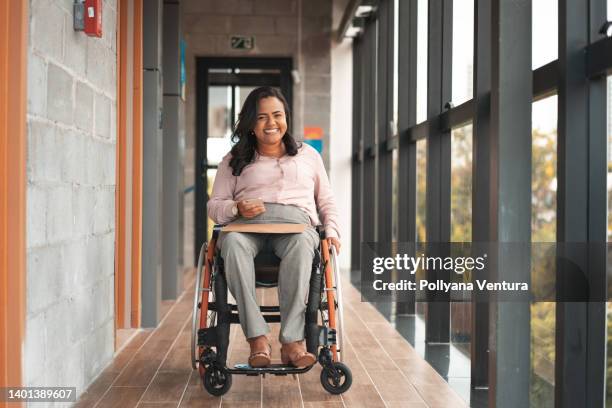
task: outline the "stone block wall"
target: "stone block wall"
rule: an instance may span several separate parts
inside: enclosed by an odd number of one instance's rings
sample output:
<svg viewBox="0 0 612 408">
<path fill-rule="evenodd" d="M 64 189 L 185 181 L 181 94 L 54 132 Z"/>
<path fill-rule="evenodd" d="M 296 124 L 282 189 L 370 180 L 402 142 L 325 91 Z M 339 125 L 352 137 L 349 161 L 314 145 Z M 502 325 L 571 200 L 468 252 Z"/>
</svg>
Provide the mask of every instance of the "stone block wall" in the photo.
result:
<svg viewBox="0 0 612 408">
<path fill-rule="evenodd" d="M 304 126 L 317 126 L 322 128 L 324 133 L 323 159 L 328 169 L 330 161 L 331 57 L 332 25 L 332 0 L 182 0 L 184 37 L 187 44 L 186 57 L 187 82 L 186 89 L 186 139 L 185 162 L 185 186 L 194 184 L 194 158 L 196 134 L 196 57 L 204 56 L 219 57 L 225 56 L 238 57 L 291 57 L 301 79 L 299 84 L 294 84 L 293 97 L 294 136 L 302 140 Z M 187 264 L 193 259 L 193 224 L 194 198 L 192 193 L 185 197 L 185 241 L 184 259 Z M 233 50 L 230 46 L 231 35 L 246 35 L 255 37 L 255 47 L 251 50 Z"/>
<path fill-rule="evenodd" d="M 83 32 L 74 32 L 72 24 L 72 0 L 30 0 L 30 12 L 28 63 L 27 219 L 27 314 L 24 358 L 25 384 L 29 386 L 76 386 L 79 395 L 110 360 L 114 350 L 114 267 L 116 115 L 116 0 L 103 0 L 103 38 L 88 38 Z"/>
</svg>

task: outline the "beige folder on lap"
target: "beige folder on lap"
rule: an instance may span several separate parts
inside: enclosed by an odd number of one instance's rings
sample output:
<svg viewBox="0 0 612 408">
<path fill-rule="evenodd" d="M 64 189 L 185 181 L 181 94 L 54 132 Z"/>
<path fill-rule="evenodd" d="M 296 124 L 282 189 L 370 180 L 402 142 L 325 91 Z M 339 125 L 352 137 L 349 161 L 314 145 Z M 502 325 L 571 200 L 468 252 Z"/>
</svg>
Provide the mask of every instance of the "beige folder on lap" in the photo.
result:
<svg viewBox="0 0 612 408">
<path fill-rule="evenodd" d="M 258 233 L 302 233 L 306 228 L 306 224 L 279 223 L 277 224 L 239 224 L 233 223 L 222 227 L 221 232 L 235 232 Z"/>
</svg>

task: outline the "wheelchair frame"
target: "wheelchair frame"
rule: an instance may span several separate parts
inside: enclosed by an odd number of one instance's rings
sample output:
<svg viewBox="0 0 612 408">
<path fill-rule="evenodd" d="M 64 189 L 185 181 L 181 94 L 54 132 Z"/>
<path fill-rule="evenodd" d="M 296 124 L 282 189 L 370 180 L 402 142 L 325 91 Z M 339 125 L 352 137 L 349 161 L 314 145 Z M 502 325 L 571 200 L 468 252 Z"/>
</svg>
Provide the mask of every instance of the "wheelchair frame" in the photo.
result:
<svg viewBox="0 0 612 408">
<path fill-rule="evenodd" d="M 215 225 L 210 243 L 206 242 L 200 250 L 196 275 L 192 321 L 191 352 L 191 364 L 193 369 L 198 370 L 204 387 L 210 394 L 220 396 L 230 390 L 232 375 L 274 375 L 301 374 L 310 370 L 312 366 L 300 368 L 281 364 L 272 364 L 267 367 L 255 368 L 245 364 L 237 364 L 232 368 L 227 367 L 227 352 L 229 345 L 230 324 L 240 323 L 236 305 L 227 303 L 227 284 L 224 276 L 222 260 L 215 247 L 222 225 Z M 320 244 L 313 261 L 306 314 L 305 337 L 308 352 L 315 354 L 322 367 L 320 381 L 325 390 L 333 394 L 340 394 L 348 390 L 352 383 L 351 369 L 342 362 L 344 341 L 343 309 L 341 283 L 335 247 L 328 245 L 323 232 L 319 232 Z M 266 322 L 280 322 L 280 313 L 279 306 L 260 306 L 260 311 L 278 313 L 264 315 Z M 317 324 L 320 314 L 322 325 Z"/>
</svg>

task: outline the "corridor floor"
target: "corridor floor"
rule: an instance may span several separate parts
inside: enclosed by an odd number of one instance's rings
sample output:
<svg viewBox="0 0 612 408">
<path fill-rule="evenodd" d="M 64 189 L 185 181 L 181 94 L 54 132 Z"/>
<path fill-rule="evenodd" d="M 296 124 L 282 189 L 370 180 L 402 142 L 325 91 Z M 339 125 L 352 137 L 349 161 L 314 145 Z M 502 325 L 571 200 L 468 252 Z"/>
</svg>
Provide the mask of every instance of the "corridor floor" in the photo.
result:
<svg viewBox="0 0 612 408">
<path fill-rule="evenodd" d="M 161 323 L 155 330 L 141 330 L 122 348 L 111 363 L 81 397 L 75 406 L 103 408 L 109 407 L 128 408 L 215 407 L 380 407 L 432 408 L 465 407 L 465 403 L 444 380 L 410 345 L 374 307 L 360 301 L 360 293 L 345 279 L 344 286 L 346 345 L 345 362 L 353 372 L 353 384 L 350 390 L 341 396 L 334 396 L 323 390 L 319 379 L 320 369 L 318 365 L 298 378 L 275 376 L 258 377 L 234 376 L 231 390 L 221 398 L 211 396 L 204 391 L 196 371 L 192 371 L 189 361 L 190 347 L 191 312 L 193 295 L 192 279 L 185 284 L 189 287 L 179 299 L 168 308 Z M 230 365 L 245 361 L 248 354 L 248 346 L 238 325 L 232 325 L 229 361 Z M 276 289 L 257 290 L 263 305 L 277 303 Z M 279 360 L 278 325 L 272 323 L 273 360 Z"/>
</svg>

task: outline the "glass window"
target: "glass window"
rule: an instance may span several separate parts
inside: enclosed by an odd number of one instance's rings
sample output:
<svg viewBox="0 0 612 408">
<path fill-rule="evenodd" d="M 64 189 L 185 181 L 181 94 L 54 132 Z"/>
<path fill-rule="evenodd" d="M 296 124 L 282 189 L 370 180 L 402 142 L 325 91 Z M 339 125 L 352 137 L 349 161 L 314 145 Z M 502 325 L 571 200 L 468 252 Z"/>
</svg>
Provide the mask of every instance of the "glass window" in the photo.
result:
<svg viewBox="0 0 612 408">
<path fill-rule="evenodd" d="M 556 242 L 556 203 L 557 181 L 556 175 L 557 143 L 557 95 L 549 97 L 533 103 L 532 114 L 532 242 Z"/>
<path fill-rule="evenodd" d="M 532 3 L 532 69 L 536 69 L 558 58 L 558 0 L 534 0 Z"/>
<path fill-rule="evenodd" d="M 238 116 L 243 105 L 246 99 L 251 92 L 257 88 L 256 86 L 235 86 L 235 103 L 234 122 L 238 121 Z M 280 89 L 276 87 L 275 88 L 280 91 Z"/>
<path fill-rule="evenodd" d="M 416 197 L 417 204 L 416 211 L 416 242 L 426 242 L 426 182 L 427 160 L 427 139 L 422 139 L 416 142 L 417 147 L 416 154 L 416 163 L 417 167 L 416 172 L 416 182 L 417 180 Z"/>
<path fill-rule="evenodd" d="M 472 238 L 472 128 L 472 124 L 470 124 L 459 128 L 453 129 L 451 133 L 451 242 L 470 242 Z"/>
<path fill-rule="evenodd" d="M 607 77 L 607 139 L 608 143 L 607 168 L 607 235 L 607 239 L 608 243 L 612 242 L 612 76 Z M 607 354 L 606 383 L 606 407 L 612 406 L 612 315 L 612 302 L 607 302 L 607 345 L 606 349 Z M 608 19 L 612 19 L 612 0 L 608 0 Z M 610 296 L 610 281 L 608 287 L 608 296 Z M 612 259 L 609 254 L 607 259 Z"/>
<path fill-rule="evenodd" d="M 392 242 L 398 242 L 399 232 L 399 224 L 398 201 L 399 184 L 398 173 L 398 167 L 399 163 L 398 156 L 398 150 L 397 148 L 392 151 L 392 218 Z"/>
<path fill-rule="evenodd" d="M 607 77 L 607 118 L 608 116 L 607 125 L 607 159 L 608 163 L 607 168 L 607 189 L 608 195 L 607 206 L 608 210 L 607 231 L 607 241 L 612 243 L 612 76 Z"/>
<path fill-rule="evenodd" d="M 399 88 L 398 90 L 399 60 L 399 0 L 394 0 L 394 9 L 393 17 L 394 31 L 393 54 L 393 112 L 393 122 L 397 127 L 398 119 L 398 96 Z"/>
<path fill-rule="evenodd" d="M 459 128 L 452 129 L 451 134 L 451 242 L 470 242 L 472 238 L 472 123 Z M 466 356 L 470 356 L 471 326 L 471 303 L 467 301 L 450 303 L 451 342 Z M 471 274 L 467 273 L 463 275 L 466 282 L 471 280 Z M 469 299 L 469 294 L 465 293 L 466 298 Z"/>
<path fill-rule="evenodd" d="M 398 80 L 399 40 L 399 0 L 394 0 L 393 17 L 394 36 L 393 47 L 393 107 L 392 109 L 394 129 L 392 129 L 394 136 L 397 132 L 398 120 Z M 392 241 L 397 243 L 398 237 L 399 220 L 398 207 L 398 150 L 397 148 L 392 151 Z"/>
<path fill-rule="evenodd" d="M 416 142 L 416 200 L 416 242 L 424 243 L 426 239 L 426 185 L 427 163 L 427 139 L 422 139 Z M 427 302 L 416 302 L 416 313 L 420 315 L 425 315 L 427 307 Z M 419 269 L 417 272 L 417 280 L 424 279 L 425 277 L 423 269 Z"/>
<path fill-rule="evenodd" d="M 209 86 L 208 127 L 207 152 L 207 160 L 210 165 L 215 165 L 219 163 L 227 152 L 231 149 L 230 139 L 232 123 L 231 113 L 232 107 L 232 90 L 231 86 Z"/>
<path fill-rule="evenodd" d="M 209 89 L 208 132 L 208 138 L 222 138 L 226 136 L 228 132 L 231 132 L 230 126 L 231 118 L 231 99 L 232 95 L 230 86 L 210 86 Z"/>
<path fill-rule="evenodd" d="M 555 95 L 532 103 L 532 219 L 531 238 L 533 243 L 556 242 L 556 208 L 557 186 L 556 166 L 557 158 L 557 96 Z M 554 407 L 555 338 L 555 328 L 556 304 L 552 302 L 537 302 L 531 304 L 531 371 L 530 394 L 531 405 L 541 407 Z M 542 248 L 532 252 L 532 281 L 547 279 L 546 266 L 539 262 Z"/>
<path fill-rule="evenodd" d="M 417 90 L 416 122 L 419 123 L 427 120 L 427 76 L 428 40 L 428 4 L 427 0 L 418 0 L 417 7 Z"/>
<path fill-rule="evenodd" d="M 455 107 L 473 98 L 473 72 L 474 42 L 474 0 L 453 0 L 453 23 L 452 54 L 452 101 Z"/>
<path fill-rule="evenodd" d="M 206 170 L 207 178 L 207 195 L 209 198 L 212 194 L 212 190 L 217 170 L 216 168 L 210 168 Z M 208 217 L 207 232 L 207 240 L 209 243 L 212 236 L 213 230 L 215 223 L 210 217 Z"/>
</svg>

